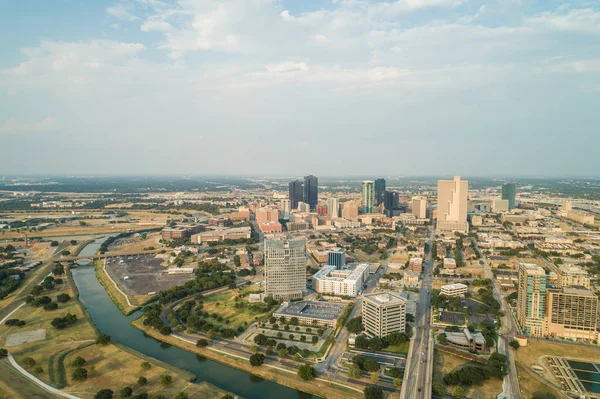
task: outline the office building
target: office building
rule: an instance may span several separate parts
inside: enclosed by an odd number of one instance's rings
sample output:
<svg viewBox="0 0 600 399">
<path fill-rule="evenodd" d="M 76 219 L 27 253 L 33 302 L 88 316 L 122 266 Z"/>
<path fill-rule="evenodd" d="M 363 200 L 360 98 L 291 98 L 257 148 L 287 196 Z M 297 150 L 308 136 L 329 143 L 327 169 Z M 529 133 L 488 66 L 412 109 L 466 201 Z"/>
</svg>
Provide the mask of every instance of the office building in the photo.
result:
<svg viewBox="0 0 600 399">
<path fill-rule="evenodd" d="M 272 315 L 277 319 L 284 318 L 284 320 L 289 321 L 294 317 L 298 319 L 299 323 L 310 326 L 335 327 L 337 320 L 343 312 L 346 306 L 344 303 L 338 303 L 318 301 L 299 301 L 295 302 L 284 302 Z"/>
<path fill-rule="evenodd" d="M 583 339 L 593 341 L 597 339 L 598 304 L 598 297 L 591 291 L 582 286 L 574 286 L 572 287 L 564 287 L 557 289 L 548 289 L 546 302 L 547 306 L 546 313 L 546 330 L 544 335 L 554 337 L 558 337 L 566 339 Z"/>
<path fill-rule="evenodd" d="M 370 264 L 360 264 L 352 270 L 338 270 L 334 265 L 326 265 L 313 275 L 312 280 L 313 288 L 317 293 L 356 297 L 361 292 L 369 276 L 370 268 Z"/>
<path fill-rule="evenodd" d="M 386 291 L 365 295 L 363 296 L 362 313 L 364 331 L 379 337 L 384 337 L 393 332 L 405 332 L 406 326 L 406 313 L 407 301 L 396 292 Z"/>
<path fill-rule="evenodd" d="M 341 248 L 336 248 L 327 252 L 327 265 L 335 266 L 338 270 L 343 268 L 346 264 L 346 253 L 345 249 Z"/>
<path fill-rule="evenodd" d="M 454 283 L 456 284 L 450 284 L 442 286 L 441 287 L 440 295 L 451 296 L 462 296 L 466 294 L 468 290 L 468 287 L 464 284 L 458 283 Z"/>
<path fill-rule="evenodd" d="M 563 201 L 562 205 L 561 210 L 565 212 L 569 212 L 572 211 L 572 201 L 569 199 L 567 199 Z"/>
<path fill-rule="evenodd" d="M 544 269 L 534 264 L 524 263 L 520 263 L 519 267 L 518 286 L 517 313 L 517 319 L 524 333 L 531 336 L 540 337 L 544 335 L 544 325 L 546 306 L 547 277 Z"/>
<path fill-rule="evenodd" d="M 356 220 L 358 217 L 359 212 L 358 205 L 356 202 L 352 201 L 348 201 L 348 202 L 343 203 L 342 212 L 342 218 L 350 220 Z"/>
<path fill-rule="evenodd" d="M 471 332 L 468 328 L 464 328 L 461 332 L 445 332 L 447 340 L 447 344 L 456 347 L 460 349 L 472 351 L 487 351 L 487 343 L 484 336 L 480 331 L 475 331 Z"/>
<path fill-rule="evenodd" d="M 467 221 L 468 180 L 461 180 L 459 176 L 455 176 L 453 180 L 438 180 L 438 187 L 437 212 L 437 230 L 441 232 L 460 232 L 467 233 L 469 227 Z"/>
<path fill-rule="evenodd" d="M 408 270 L 414 272 L 418 273 L 422 273 L 423 265 L 423 259 L 421 258 L 410 258 L 409 263 Z"/>
<path fill-rule="evenodd" d="M 302 181 L 296 180 L 289 183 L 289 198 L 291 205 L 291 209 L 296 209 L 300 201 L 303 201 L 303 185 Z"/>
<path fill-rule="evenodd" d="M 424 219 L 426 218 L 427 208 L 427 197 L 417 196 L 412 199 L 412 214 L 418 219 Z"/>
<path fill-rule="evenodd" d="M 322 216 L 326 216 L 328 213 L 328 206 L 326 205 L 317 205 L 316 207 L 316 211 L 317 215 Z"/>
<path fill-rule="evenodd" d="M 384 202 L 384 195 L 386 191 L 386 180 L 382 178 L 381 178 L 374 180 L 374 206 L 377 206 Z"/>
<path fill-rule="evenodd" d="M 289 220 L 290 215 L 292 207 L 291 206 L 291 200 L 287 199 L 281 199 L 280 202 L 281 218 L 285 220 Z"/>
<path fill-rule="evenodd" d="M 266 296 L 272 296 L 275 300 L 283 299 L 281 300 L 301 299 L 307 293 L 306 280 L 306 242 L 304 238 L 294 239 L 285 239 L 265 239 L 264 243 L 265 275 L 265 292 Z"/>
<path fill-rule="evenodd" d="M 259 226 L 269 223 L 274 222 L 278 222 L 279 218 L 279 213 L 277 209 L 268 207 L 265 207 L 256 209 L 255 215 L 256 217 L 256 221 Z"/>
<path fill-rule="evenodd" d="M 191 242 L 195 244 L 201 244 L 207 242 L 217 242 L 225 240 L 251 239 L 251 227 L 239 227 L 237 228 L 216 228 L 215 230 L 211 230 L 192 235 L 191 238 Z"/>
<path fill-rule="evenodd" d="M 390 191 L 385 191 L 384 196 L 384 208 L 389 211 L 393 211 L 393 210 L 398 208 L 399 204 L 399 196 L 398 192 Z"/>
<path fill-rule="evenodd" d="M 494 199 L 492 202 L 492 211 L 497 213 L 502 212 L 508 212 L 509 210 L 509 200 L 501 199 Z"/>
<path fill-rule="evenodd" d="M 559 266 L 557 274 L 557 285 L 560 289 L 561 287 L 578 286 L 582 286 L 588 289 L 592 288 L 591 287 L 590 278 L 587 271 L 578 266 L 572 265 L 566 265 L 564 264 Z"/>
<path fill-rule="evenodd" d="M 303 201 L 310 206 L 310 209 L 313 210 L 315 209 L 318 201 L 318 178 L 312 175 L 309 175 L 304 177 L 303 197 Z"/>
<path fill-rule="evenodd" d="M 502 199 L 508 201 L 508 210 L 513 210 L 516 206 L 516 185 L 513 183 L 507 183 L 502 185 Z"/>
<path fill-rule="evenodd" d="M 362 181 L 361 204 L 361 213 L 368 214 L 373 212 L 374 200 L 374 181 Z"/>
<path fill-rule="evenodd" d="M 331 197 L 327 199 L 327 202 L 328 216 L 332 218 L 337 218 L 339 215 L 339 203 L 337 198 L 336 198 Z"/>
</svg>

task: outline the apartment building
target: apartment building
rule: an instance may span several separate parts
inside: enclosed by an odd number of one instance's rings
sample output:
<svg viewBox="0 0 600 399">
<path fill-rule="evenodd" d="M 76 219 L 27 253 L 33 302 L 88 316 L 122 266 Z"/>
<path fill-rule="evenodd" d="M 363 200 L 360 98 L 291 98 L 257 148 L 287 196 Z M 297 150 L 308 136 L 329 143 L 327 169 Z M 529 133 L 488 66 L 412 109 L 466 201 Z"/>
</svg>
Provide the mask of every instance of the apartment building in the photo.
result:
<svg viewBox="0 0 600 399">
<path fill-rule="evenodd" d="M 316 292 L 325 294 L 342 295 L 356 297 L 363 287 L 369 276 L 370 268 L 370 264 L 359 264 L 352 270 L 338 270 L 336 266 L 330 265 L 325 266 L 313 275 L 313 280 L 312 282 L 313 288 Z"/>
<path fill-rule="evenodd" d="M 534 264 L 524 263 L 520 263 L 519 268 L 517 311 L 517 319 L 524 333 L 527 335 L 539 337 L 544 335 L 544 325 L 546 306 L 547 277 L 544 269 Z"/>
</svg>

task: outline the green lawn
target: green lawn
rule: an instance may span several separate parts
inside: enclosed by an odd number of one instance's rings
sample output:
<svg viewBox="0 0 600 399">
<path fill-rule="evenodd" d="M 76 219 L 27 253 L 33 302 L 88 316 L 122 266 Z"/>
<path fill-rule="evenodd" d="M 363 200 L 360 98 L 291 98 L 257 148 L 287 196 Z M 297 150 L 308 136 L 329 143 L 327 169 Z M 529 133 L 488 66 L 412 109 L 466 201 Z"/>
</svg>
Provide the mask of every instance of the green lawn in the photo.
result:
<svg viewBox="0 0 600 399">
<path fill-rule="evenodd" d="M 409 347 L 410 343 L 408 340 L 407 342 L 397 345 L 391 345 L 383 349 L 384 352 L 389 352 L 399 354 L 408 354 Z"/>
<path fill-rule="evenodd" d="M 268 315 L 268 311 L 258 311 L 249 307 L 247 302 L 247 298 L 241 298 L 238 302 L 246 305 L 243 307 L 235 307 L 235 299 L 238 293 L 237 290 L 230 290 L 223 292 L 209 295 L 202 298 L 203 305 L 202 312 L 215 313 L 229 321 L 229 323 L 220 323 L 210 317 L 209 321 L 213 324 L 235 329 L 239 326 L 252 324 L 255 320 L 265 320 Z"/>
</svg>

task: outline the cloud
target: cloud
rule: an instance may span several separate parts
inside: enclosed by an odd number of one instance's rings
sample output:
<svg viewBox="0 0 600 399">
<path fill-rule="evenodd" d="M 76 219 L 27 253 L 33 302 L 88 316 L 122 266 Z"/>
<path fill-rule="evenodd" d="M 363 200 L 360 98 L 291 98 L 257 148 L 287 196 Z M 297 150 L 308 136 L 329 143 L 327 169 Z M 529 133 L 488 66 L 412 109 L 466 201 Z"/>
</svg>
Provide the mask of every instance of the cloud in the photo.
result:
<svg viewBox="0 0 600 399">
<path fill-rule="evenodd" d="M 526 22 L 531 25 L 558 31 L 577 32 L 581 33 L 596 34 L 600 34 L 600 12 L 589 8 L 583 9 L 570 9 L 564 13 L 562 8 L 557 12 L 544 12 L 527 19 Z"/>
<path fill-rule="evenodd" d="M 120 3 L 106 8 L 106 12 L 108 15 L 123 21 L 134 21 L 140 18 L 133 13 L 133 6 L 126 4 Z"/>
<path fill-rule="evenodd" d="M 25 123 L 21 123 L 15 118 L 9 118 L 4 124 L 0 125 L 0 133 L 7 134 L 37 133 L 41 133 L 46 132 L 55 128 L 56 124 L 56 118 L 49 116 L 35 123 L 29 124 Z"/>
</svg>

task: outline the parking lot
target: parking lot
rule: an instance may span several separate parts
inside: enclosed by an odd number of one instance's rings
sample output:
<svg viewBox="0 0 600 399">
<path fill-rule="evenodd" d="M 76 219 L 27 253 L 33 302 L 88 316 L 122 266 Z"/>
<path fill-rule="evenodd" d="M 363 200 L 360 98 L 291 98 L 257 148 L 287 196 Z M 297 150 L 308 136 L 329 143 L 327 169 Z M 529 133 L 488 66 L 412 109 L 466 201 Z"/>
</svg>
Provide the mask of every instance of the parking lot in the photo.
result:
<svg viewBox="0 0 600 399">
<path fill-rule="evenodd" d="M 194 277 L 193 273 L 185 274 L 167 274 L 167 268 L 161 265 L 164 259 L 152 254 L 144 254 L 140 255 L 107 258 L 106 269 L 113 280 L 118 283 L 121 289 L 129 295 L 147 295 L 151 293 L 156 293 L 174 286 L 181 285 Z"/>
</svg>

